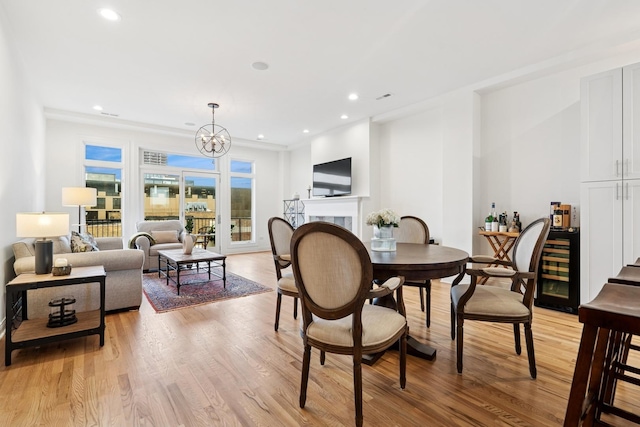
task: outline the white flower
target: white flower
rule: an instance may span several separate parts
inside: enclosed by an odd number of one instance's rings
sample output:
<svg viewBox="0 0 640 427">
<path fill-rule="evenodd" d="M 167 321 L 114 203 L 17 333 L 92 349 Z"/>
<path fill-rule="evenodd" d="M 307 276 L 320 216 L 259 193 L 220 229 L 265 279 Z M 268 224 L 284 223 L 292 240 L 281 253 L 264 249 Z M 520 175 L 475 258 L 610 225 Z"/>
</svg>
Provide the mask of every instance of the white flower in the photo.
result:
<svg viewBox="0 0 640 427">
<path fill-rule="evenodd" d="M 368 214 L 366 218 L 366 225 L 376 225 L 379 227 L 392 225 L 391 226 L 397 227 L 400 220 L 400 217 L 393 211 L 389 209 L 382 209 L 382 210 Z"/>
</svg>

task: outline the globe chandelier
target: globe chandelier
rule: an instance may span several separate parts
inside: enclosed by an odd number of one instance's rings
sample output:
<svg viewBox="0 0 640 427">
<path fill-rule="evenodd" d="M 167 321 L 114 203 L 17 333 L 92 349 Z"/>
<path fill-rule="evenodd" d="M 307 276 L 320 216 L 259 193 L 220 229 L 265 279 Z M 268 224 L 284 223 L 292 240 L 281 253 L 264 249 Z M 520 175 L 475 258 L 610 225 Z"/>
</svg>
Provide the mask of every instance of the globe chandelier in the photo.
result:
<svg viewBox="0 0 640 427">
<path fill-rule="evenodd" d="M 207 124 L 199 128 L 195 136 L 195 144 L 199 151 L 206 157 L 216 158 L 225 155 L 229 150 L 231 146 L 231 138 L 227 129 L 222 126 L 215 124 L 215 109 L 220 107 L 217 103 L 209 103 L 208 105 L 212 110 L 212 120 L 211 124 Z"/>
</svg>

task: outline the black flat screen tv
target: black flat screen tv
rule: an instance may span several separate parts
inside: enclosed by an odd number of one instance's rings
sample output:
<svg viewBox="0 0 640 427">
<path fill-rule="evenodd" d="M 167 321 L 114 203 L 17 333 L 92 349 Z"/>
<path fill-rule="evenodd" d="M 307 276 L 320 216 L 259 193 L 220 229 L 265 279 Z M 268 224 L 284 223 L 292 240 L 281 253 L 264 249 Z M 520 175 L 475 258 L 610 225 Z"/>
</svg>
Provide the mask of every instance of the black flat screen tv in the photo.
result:
<svg viewBox="0 0 640 427">
<path fill-rule="evenodd" d="M 313 196 L 320 197 L 328 197 L 346 195 L 351 194 L 351 185 L 352 181 L 351 168 L 351 158 L 345 158 L 339 160 L 313 165 Z"/>
</svg>

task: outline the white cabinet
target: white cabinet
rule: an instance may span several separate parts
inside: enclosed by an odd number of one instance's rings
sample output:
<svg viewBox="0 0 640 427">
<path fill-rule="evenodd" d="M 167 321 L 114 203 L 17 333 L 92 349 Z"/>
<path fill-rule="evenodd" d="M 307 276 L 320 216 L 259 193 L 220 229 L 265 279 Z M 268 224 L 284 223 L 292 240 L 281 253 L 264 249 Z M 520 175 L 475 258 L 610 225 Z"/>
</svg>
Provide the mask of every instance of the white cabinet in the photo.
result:
<svg viewBox="0 0 640 427">
<path fill-rule="evenodd" d="M 581 183 L 581 211 L 580 224 L 581 228 L 580 269 L 581 284 L 580 289 L 580 297 L 581 303 L 593 300 L 609 277 L 616 276 L 623 264 L 623 247 L 622 243 L 623 223 L 622 202 L 619 197 L 620 191 L 620 183 L 615 181 Z"/>
<path fill-rule="evenodd" d="M 640 63 L 623 67 L 623 129 L 621 170 L 623 174 L 623 179 L 640 179 Z"/>
<path fill-rule="evenodd" d="M 581 79 L 581 181 L 585 182 L 621 179 L 620 170 L 620 164 L 622 157 L 622 69 L 617 69 Z"/>
<path fill-rule="evenodd" d="M 598 293 L 609 277 L 615 276 L 623 265 L 634 262 L 640 255 L 640 63 L 583 78 L 581 84 L 581 290 L 580 303 L 591 301 Z"/>
</svg>

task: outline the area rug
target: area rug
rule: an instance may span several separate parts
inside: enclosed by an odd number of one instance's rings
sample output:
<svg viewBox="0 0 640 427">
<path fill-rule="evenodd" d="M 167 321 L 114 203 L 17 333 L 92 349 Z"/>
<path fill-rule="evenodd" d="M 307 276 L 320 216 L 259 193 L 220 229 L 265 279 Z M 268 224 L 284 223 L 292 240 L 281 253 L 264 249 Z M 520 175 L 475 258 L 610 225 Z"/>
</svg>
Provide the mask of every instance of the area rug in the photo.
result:
<svg viewBox="0 0 640 427">
<path fill-rule="evenodd" d="M 152 307 L 159 313 L 241 297 L 272 291 L 273 289 L 232 273 L 226 272 L 226 287 L 224 289 L 222 279 L 214 278 L 209 282 L 207 273 L 202 273 L 185 276 L 181 272 L 181 282 L 180 295 L 177 295 L 177 286 L 170 280 L 168 286 L 164 277 L 159 277 L 157 272 L 143 274 L 143 291 Z M 189 284 L 195 282 L 205 282 L 207 283 Z"/>
</svg>

